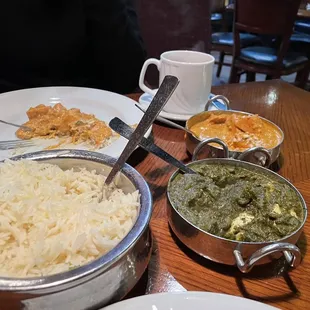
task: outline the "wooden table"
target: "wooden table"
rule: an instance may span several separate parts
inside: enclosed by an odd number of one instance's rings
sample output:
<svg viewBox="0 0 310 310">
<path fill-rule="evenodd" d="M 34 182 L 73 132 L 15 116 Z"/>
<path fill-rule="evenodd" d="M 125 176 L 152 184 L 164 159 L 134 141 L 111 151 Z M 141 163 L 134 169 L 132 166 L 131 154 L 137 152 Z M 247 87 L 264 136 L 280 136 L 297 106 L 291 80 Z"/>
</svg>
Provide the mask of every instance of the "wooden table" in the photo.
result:
<svg viewBox="0 0 310 310">
<path fill-rule="evenodd" d="M 237 268 L 223 265 L 209 261 L 198 256 L 184 246 L 174 237 L 169 228 L 166 215 L 166 188 L 168 179 L 175 169 L 152 155 L 138 151 L 131 157 L 131 162 L 146 179 L 152 190 L 154 199 L 154 209 L 151 224 L 154 240 L 154 246 L 149 268 L 129 297 L 150 293 L 183 291 L 187 290 L 208 291 L 235 295 L 253 299 L 285 309 L 310 309 L 310 255 L 307 251 L 307 239 L 310 234 L 310 226 L 307 222 L 299 244 L 304 257 L 302 264 L 296 269 L 288 272 L 287 264 L 281 259 L 273 264 L 261 267 L 256 267 L 247 275 L 242 274 Z M 255 113 L 267 118 L 279 125 L 284 130 L 285 139 L 282 151 L 283 157 L 283 165 L 279 173 L 292 181 L 304 196 L 306 201 L 310 206 L 310 94 L 281 81 L 275 80 L 265 82 L 227 85 L 213 88 L 212 93 L 225 95 L 229 98 L 234 109 Z M 184 132 L 156 123 L 153 128 L 153 134 L 155 143 L 185 163 L 189 161 L 184 142 Z M 137 101 L 139 94 L 129 96 Z"/>
<path fill-rule="evenodd" d="M 299 9 L 297 14 L 298 18 L 300 18 L 305 19 L 310 18 L 310 10 L 303 9 Z"/>
</svg>

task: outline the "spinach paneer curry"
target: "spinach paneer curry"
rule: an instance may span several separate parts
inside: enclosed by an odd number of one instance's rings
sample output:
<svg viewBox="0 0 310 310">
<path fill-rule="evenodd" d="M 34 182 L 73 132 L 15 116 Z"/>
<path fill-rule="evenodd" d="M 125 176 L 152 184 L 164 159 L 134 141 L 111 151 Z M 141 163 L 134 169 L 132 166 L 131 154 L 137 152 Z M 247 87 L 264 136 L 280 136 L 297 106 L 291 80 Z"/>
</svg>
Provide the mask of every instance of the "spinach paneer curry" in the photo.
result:
<svg viewBox="0 0 310 310">
<path fill-rule="evenodd" d="M 240 167 L 230 165 L 206 164 L 201 163 L 190 167 L 199 174 L 179 174 L 171 183 L 168 190 L 171 202 L 181 215 L 193 224 L 205 231 L 217 236 L 232 240 L 254 242 L 274 241 L 289 235 L 300 227 L 304 218 L 303 206 L 298 195 L 289 185 L 276 181 L 265 175 Z"/>
</svg>

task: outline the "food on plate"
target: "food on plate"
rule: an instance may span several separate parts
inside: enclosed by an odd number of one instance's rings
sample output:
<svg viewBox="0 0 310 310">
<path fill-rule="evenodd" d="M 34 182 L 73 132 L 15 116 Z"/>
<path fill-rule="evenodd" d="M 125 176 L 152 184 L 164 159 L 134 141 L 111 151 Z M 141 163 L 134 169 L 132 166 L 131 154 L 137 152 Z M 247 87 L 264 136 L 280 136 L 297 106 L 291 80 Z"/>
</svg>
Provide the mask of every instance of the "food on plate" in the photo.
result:
<svg viewBox="0 0 310 310">
<path fill-rule="evenodd" d="M 217 137 L 224 141 L 232 151 L 243 151 L 249 148 L 260 146 L 269 149 L 276 147 L 280 143 L 282 136 L 277 128 L 257 115 L 247 115 L 236 113 L 218 113 L 208 112 L 208 117 L 204 120 L 193 125 L 190 129 L 195 135 L 202 139 Z"/>
<path fill-rule="evenodd" d="M 68 138 L 71 140 L 67 142 L 76 144 L 86 142 L 98 148 L 103 147 L 108 140 L 112 137 L 112 131 L 109 126 L 107 126 L 105 122 L 98 119 L 93 115 L 84 113 L 75 108 L 69 109 L 65 108 L 62 104 L 59 103 L 53 106 L 46 106 L 42 104 L 28 110 L 27 113 L 29 120 L 23 125 L 30 128 L 32 130 L 25 130 L 21 128 L 17 130 L 16 135 L 19 138 L 24 140 L 34 138 L 52 138 L 61 137 Z"/>
<path fill-rule="evenodd" d="M 268 176 L 253 170 L 231 165 L 198 163 L 190 167 L 199 174 L 178 174 L 168 188 L 169 197 L 172 204 L 180 214 L 190 222 L 205 231 L 217 236 L 232 240 L 254 242 L 262 242 L 278 240 L 296 231 L 301 225 L 304 218 L 304 213 L 301 201 L 296 192 L 288 185 L 275 180 Z"/>
<path fill-rule="evenodd" d="M 0 165 L 0 277 L 27 277 L 48 275 L 63 272 L 78 267 L 98 258 L 112 249 L 124 238 L 131 229 L 136 220 L 140 203 L 140 196 L 138 191 L 126 194 L 113 183 L 109 189 L 104 183 L 105 177 L 87 169 L 73 170 L 63 170 L 55 165 L 24 160 L 18 161 L 7 161 Z M 104 195 L 101 202 L 98 201 L 102 196 L 102 189 L 104 189 Z"/>
</svg>

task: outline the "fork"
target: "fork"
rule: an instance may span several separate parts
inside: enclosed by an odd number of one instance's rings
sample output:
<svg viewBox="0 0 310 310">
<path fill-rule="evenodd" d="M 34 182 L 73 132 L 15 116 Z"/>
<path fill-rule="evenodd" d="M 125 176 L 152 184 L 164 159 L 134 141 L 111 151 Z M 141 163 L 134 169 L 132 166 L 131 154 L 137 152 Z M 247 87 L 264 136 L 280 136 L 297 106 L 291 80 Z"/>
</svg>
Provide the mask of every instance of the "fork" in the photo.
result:
<svg viewBox="0 0 310 310">
<path fill-rule="evenodd" d="M 1 123 L 8 125 L 9 125 L 23 129 L 25 131 L 32 131 L 32 128 L 28 127 L 29 126 L 20 125 L 13 123 L 2 120 L 0 120 L 0 124 Z"/>
<path fill-rule="evenodd" d="M 33 141 L 29 140 L 8 140 L 6 141 L 0 141 L 0 150 L 5 150 L 21 148 L 30 147 L 34 145 Z"/>
</svg>

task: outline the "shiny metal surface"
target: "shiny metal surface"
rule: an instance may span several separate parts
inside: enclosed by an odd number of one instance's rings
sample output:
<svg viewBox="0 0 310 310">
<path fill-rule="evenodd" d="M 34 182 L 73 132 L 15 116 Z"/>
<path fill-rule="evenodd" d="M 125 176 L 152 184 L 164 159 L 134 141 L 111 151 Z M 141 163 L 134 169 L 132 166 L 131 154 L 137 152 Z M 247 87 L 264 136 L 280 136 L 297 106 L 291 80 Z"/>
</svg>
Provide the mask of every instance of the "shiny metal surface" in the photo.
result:
<svg viewBox="0 0 310 310">
<path fill-rule="evenodd" d="M 168 184 L 167 195 L 168 199 L 167 210 L 168 219 L 170 226 L 178 238 L 188 247 L 200 255 L 210 260 L 229 265 L 237 265 L 242 272 L 248 272 L 255 264 L 259 265 L 269 262 L 275 258 L 279 258 L 283 251 L 286 258 L 291 261 L 294 260 L 293 266 L 297 266 L 300 261 L 300 252 L 298 248 L 294 246 L 299 238 L 307 218 L 307 209 L 305 201 L 297 189 L 288 181 L 282 177 L 268 169 L 247 162 L 220 158 L 222 159 L 206 159 L 190 163 L 189 166 L 200 163 L 205 165 L 212 164 L 217 164 L 242 167 L 264 174 L 277 181 L 286 183 L 289 186 L 297 193 L 304 210 L 304 220 L 299 229 L 290 235 L 280 240 L 268 242 L 241 242 L 227 239 L 213 235 L 204 231 L 192 224 L 177 211 L 172 204 L 169 194 L 169 188 L 171 183 L 180 171 L 176 171 L 171 177 Z M 285 242 L 285 247 L 282 246 Z"/>
<path fill-rule="evenodd" d="M 224 158 L 229 158 L 229 150 L 227 145 L 225 142 L 218 138 L 208 138 L 210 139 L 206 139 L 200 142 L 194 150 L 193 153 L 192 157 L 192 161 L 197 161 L 200 153 L 205 146 L 210 146 L 211 143 L 215 143 L 221 146 L 222 147 L 223 155 Z"/>
<path fill-rule="evenodd" d="M 20 125 L 13 123 L 2 120 L 0 120 L 0 124 L 1 123 L 15 127 L 20 128 L 21 128 L 26 131 L 32 131 L 32 129 L 30 127 L 22 125 Z"/>
<path fill-rule="evenodd" d="M 250 271 L 255 265 L 259 260 L 271 254 L 279 252 L 283 252 L 284 256 L 291 267 L 294 268 L 298 267 L 302 259 L 300 249 L 295 245 L 289 243 L 281 242 L 276 243 L 268 245 L 254 252 L 245 262 L 240 251 L 238 250 L 234 250 L 235 257 L 237 266 L 241 272 L 246 273 Z"/>
<path fill-rule="evenodd" d="M 197 114 L 190 118 L 186 123 L 186 128 L 190 130 L 193 125 L 206 119 L 206 117 L 211 114 L 218 113 L 222 114 L 225 113 L 229 114 L 232 113 L 236 113 L 244 115 L 254 115 L 249 113 L 238 111 L 231 110 L 227 111 L 208 111 Z M 268 150 L 270 154 L 271 158 L 270 163 L 271 164 L 276 161 L 280 154 L 280 150 L 284 139 L 284 134 L 282 130 L 278 126 L 272 122 L 264 118 L 259 117 L 264 121 L 272 125 L 281 135 L 281 141 L 273 148 Z M 202 140 L 198 139 L 192 134 L 186 133 L 185 139 L 186 145 L 187 150 L 193 155 L 194 150 L 197 146 Z M 263 157 L 262 153 L 260 157 L 258 153 L 252 153 L 248 156 L 247 161 L 260 165 L 262 165 Z M 210 145 L 210 152 L 209 156 L 216 158 L 220 158 L 224 157 L 222 148 L 215 147 Z M 234 151 L 229 150 L 229 158 L 239 159 L 242 152 Z"/>
<path fill-rule="evenodd" d="M 195 134 L 193 133 L 185 127 L 182 126 L 174 122 L 160 116 L 157 116 L 157 120 L 170 126 L 175 128 L 180 129 L 191 134 Z M 137 104 L 134 105 L 142 112 L 145 113 L 144 109 L 143 109 Z"/>
<path fill-rule="evenodd" d="M 98 259 L 88 264 L 64 273 L 44 277 L 28 278 L 0 278 L 0 305 L 5 304 L 8 309 L 85 309 L 103 306 L 110 302 L 119 300 L 127 294 L 137 282 L 148 265 L 152 245 L 152 241 L 148 225 L 151 217 L 152 209 L 152 197 L 148 186 L 144 179 L 134 168 L 125 164 L 117 184 L 126 192 L 131 192 L 138 189 L 141 195 L 141 204 L 138 217 L 133 227 L 126 237 L 112 250 Z M 99 153 L 76 150 L 53 150 L 22 155 L 13 158 L 13 160 L 23 159 L 40 161 L 57 165 L 63 169 L 84 167 L 89 170 L 95 170 L 103 175 L 107 175 L 117 160 Z"/>
<path fill-rule="evenodd" d="M 268 150 L 262 147 L 253 147 L 246 150 L 239 155 L 236 159 L 238 160 L 253 162 L 253 160 L 251 161 L 251 158 L 255 158 L 254 163 L 267 168 L 271 165 L 272 161 L 271 152 Z"/>
<path fill-rule="evenodd" d="M 196 172 L 191 169 L 180 161 L 163 150 L 153 143 L 150 139 L 144 138 L 143 138 L 139 144 L 142 148 L 151 153 L 152 153 L 163 160 L 181 170 L 182 172 L 191 174 L 195 174 Z M 118 118 L 116 117 L 110 121 L 109 125 L 111 129 L 118 133 L 122 136 L 127 139 L 131 139 L 130 138 L 133 133 L 134 129 L 133 129 L 128 125 Z"/>
<path fill-rule="evenodd" d="M 0 141 L 0 150 L 7 150 L 19 148 L 30 147 L 34 145 L 33 141 L 29 140 L 8 140 L 6 141 Z"/>
<path fill-rule="evenodd" d="M 157 116 L 157 120 L 170 126 L 175 128 L 180 129 L 193 135 L 199 139 L 196 135 L 187 128 L 180 125 L 163 117 L 159 116 Z M 230 104 L 228 99 L 224 96 L 220 95 L 216 95 L 208 100 L 205 106 L 205 111 L 208 111 L 211 107 L 214 100 L 216 100 L 221 99 L 226 106 L 228 111 L 230 108 Z M 145 113 L 145 110 L 141 108 L 138 104 L 135 104 L 135 105 L 141 112 Z"/>
<path fill-rule="evenodd" d="M 239 156 L 234 159 L 239 160 L 247 161 L 251 162 L 251 158 L 255 158 L 255 162 L 254 163 L 264 167 L 268 167 L 271 163 L 271 157 L 270 152 L 266 149 L 262 147 L 254 147 L 242 152 L 241 151 Z M 200 142 L 194 150 L 192 158 L 192 162 L 198 160 L 198 157 L 204 147 L 206 146 L 213 147 L 209 144 L 214 143 L 215 143 L 220 145 L 222 149 L 223 158 L 229 158 L 230 153 L 227 144 L 222 140 L 218 138 L 210 138 L 204 140 Z"/>
<path fill-rule="evenodd" d="M 214 96 L 208 100 L 205 106 L 205 111 L 209 111 L 209 110 L 211 107 L 213 103 L 213 101 L 218 100 L 222 100 L 224 104 L 225 105 L 226 105 L 227 110 L 230 110 L 230 103 L 227 97 L 226 97 L 222 95 L 216 95 Z"/>
<path fill-rule="evenodd" d="M 171 96 L 178 85 L 180 81 L 174 76 L 166 75 L 161 84 L 144 115 L 142 117 L 138 125 L 131 136 L 123 151 L 115 163 L 112 169 L 108 175 L 105 183 L 108 185 L 110 184 L 116 175 L 122 168 L 126 162 L 129 157 L 139 144 L 144 137 L 147 131 L 153 123 Z"/>
</svg>

